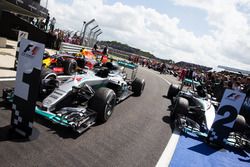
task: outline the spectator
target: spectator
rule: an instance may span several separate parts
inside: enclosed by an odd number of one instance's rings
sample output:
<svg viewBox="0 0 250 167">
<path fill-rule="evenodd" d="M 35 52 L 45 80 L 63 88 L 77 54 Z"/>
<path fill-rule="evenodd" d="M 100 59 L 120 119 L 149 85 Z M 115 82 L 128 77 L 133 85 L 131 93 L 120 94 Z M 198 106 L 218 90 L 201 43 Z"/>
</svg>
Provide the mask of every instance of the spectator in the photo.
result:
<svg viewBox="0 0 250 167">
<path fill-rule="evenodd" d="M 193 77 L 193 71 L 194 70 L 190 69 L 186 72 L 186 77 L 187 79 L 191 79 L 192 81 Z"/>
<path fill-rule="evenodd" d="M 47 31 L 48 27 L 48 22 L 49 24 L 50 17 L 49 12 L 48 14 L 45 21 L 45 31 Z"/>
<path fill-rule="evenodd" d="M 45 22 L 42 18 L 39 22 L 39 29 L 44 30 L 45 28 Z"/>
<path fill-rule="evenodd" d="M 60 30 L 58 34 L 58 37 L 56 43 L 56 49 L 59 50 L 62 42 L 63 41 L 63 37 L 64 35 L 63 31 Z"/>
<path fill-rule="evenodd" d="M 55 28 L 56 21 L 55 17 L 53 17 L 50 24 L 50 31 L 54 31 L 54 26 Z"/>
<path fill-rule="evenodd" d="M 108 46 L 105 46 L 102 52 L 104 55 L 108 55 Z"/>
<path fill-rule="evenodd" d="M 182 69 L 179 79 L 181 81 L 183 81 L 186 75 L 186 71 L 187 73 L 186 69 Z"/>
<path fill-rule="evenodd" d="M 98 48 L 97 41 L 93 47 L 93 50 L 96 51 L 97 51 Z"/>
<path fill-rule="evenodd" d="M 244 87 L 243 92 L 246 93 L 246 97 L 244 103 L 242 107 L 241 113 L 245 118 L 248 123 L 250 123 L 250 111 L 249 113 L 250 109 L 250 77 L 247 77 L 246 82 Z"/>
</svg>

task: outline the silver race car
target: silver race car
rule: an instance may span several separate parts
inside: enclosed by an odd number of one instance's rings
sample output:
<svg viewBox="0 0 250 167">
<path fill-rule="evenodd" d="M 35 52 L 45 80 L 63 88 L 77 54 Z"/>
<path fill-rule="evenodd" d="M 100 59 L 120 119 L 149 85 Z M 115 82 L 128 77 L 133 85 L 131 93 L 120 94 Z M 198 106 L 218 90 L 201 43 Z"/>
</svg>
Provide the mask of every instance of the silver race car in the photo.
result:
<svg viewBox="0 0 250 167">
<path fill-rule="evenodd" d="M 215 99 L 210 97 L 203 88 L 200 83 L 189 79 L 185 79 L 180 87 L 177 85 L 171 85 L 167 93 L 167 97 L 173 102 L 170 108 L 170 118 L 172 122 L 174 127 L 180 130 L 185 133 L 189 133 L 194 134 L 202 138 L 207 142 L 212 143 L 208 140 L 209 132 L 213 125 L 215 119 L 216 113 L 219 103 L 215 101 Z M 250 143 L 249 138 L 250 132 L 250 128 L 243 116 L 239 114 L 236 119 L 233 127 L 226 141 L 226 145 L 243 148 L 250 148 Z M 184 85 L 188 85 L 188 89 L 184 87 Z"/>
<path fill-rule="evenodd" d="M 35 112 L 43 117 L 61 125 L 72 128 L 75 132 L 81 133 L 97 122 L 106 122 L 112 114 L 114 106 L 131 95 L 140 96 L 144 89 L 145 80 L 136 78 L 136 75 L 138 66 L 132 63 L 121 61 L 113 63 L 109 62 L 100 66 L 96 66 L 93 71 L 91 70 L 87 70 L 81 74 L 77 74 L 64 81 L 58 81 L 52 74 L 52 77 L 48 77 L 42 81 L 41 92 L 47 94 L 45 98 L 40 102 L 37 105 Z M 7 100 L 11 101 L 11 94 L 9 90 L 3 90 L 3 97 Z"/>
</svg>

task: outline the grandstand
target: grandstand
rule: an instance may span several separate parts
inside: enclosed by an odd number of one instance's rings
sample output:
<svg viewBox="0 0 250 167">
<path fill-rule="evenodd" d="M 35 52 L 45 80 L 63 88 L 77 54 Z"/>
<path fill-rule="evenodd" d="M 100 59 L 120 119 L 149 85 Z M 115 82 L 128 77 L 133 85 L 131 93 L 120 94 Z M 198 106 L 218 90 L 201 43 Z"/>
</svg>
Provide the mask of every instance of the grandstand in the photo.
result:
<svg viewBox="0 0 250 167">
<path fill-rule="evenodd" d="M 42 20 L 43 19 L 48 15 L 48 9 L 40 5 L 40 0 L 0 0 L 0 37 L 3 37 L 11 40 L 15 40 L 16 42 L 18 35 L 19 30 L 23 31 L 28 32 L 28 39 L 41 43 L 43 43 L 47 46 L 49 46 L 49 41 L 51 41 L 52 36 L 48 33 L 31 24 L 31 20 L 35 19 L 34 18 Z"/>
<path fill-rule="evenodd" d="M 40 4 L 40 0 L 1 0 L 0 3 L 0 10 L 11 12 L 18 14 L 27 16 L 32 17 L 46 17 L 48 13 L 48 10 L 42 6 Z"/>
</svg>

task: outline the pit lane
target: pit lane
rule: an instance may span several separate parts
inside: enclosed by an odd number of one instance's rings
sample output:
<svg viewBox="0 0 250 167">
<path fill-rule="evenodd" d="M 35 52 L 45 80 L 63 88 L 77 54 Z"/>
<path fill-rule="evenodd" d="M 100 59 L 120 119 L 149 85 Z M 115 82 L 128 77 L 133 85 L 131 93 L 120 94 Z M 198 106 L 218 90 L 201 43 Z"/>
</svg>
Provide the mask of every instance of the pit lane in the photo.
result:
<svg viewBox="0 0 250 167">
<path fill-rule="evenodd" d="M 141 166 L 150 167 L 155 166 L 165 147 L 171 135 L 171 129 L 169 124 L 169 120 L 167 108 L 170 104 L 169 100 L 163 97 L 168 89 L 169 85 L 161 78 L 149 71 L 140 69 L 137 76 L 146 80 L 146 87 L 141 97 L 131 97 L 116 106 L 113 114 L 107 123 L 92 127 L 87 131 L 79 136 L 74 134 L 69 130 L 54 124 L 39 117 L 36 117 L 34 126 L 38 132 L 39 136 L 35 140 L 27 141 L 16 139 L 10 139 L 6 137 L 8 126 L 10 121 L 11 113 L 2 107 L 0 113 L 0 162 L 1 166 L 127 166 Z M 0 82 L 0 89 L 5 87 L 14 85 L 14 81 L 10 82 Z M 173 77 L 165 76 L 161 76 L 171 81 L 174 81 Z"/>
</svg>

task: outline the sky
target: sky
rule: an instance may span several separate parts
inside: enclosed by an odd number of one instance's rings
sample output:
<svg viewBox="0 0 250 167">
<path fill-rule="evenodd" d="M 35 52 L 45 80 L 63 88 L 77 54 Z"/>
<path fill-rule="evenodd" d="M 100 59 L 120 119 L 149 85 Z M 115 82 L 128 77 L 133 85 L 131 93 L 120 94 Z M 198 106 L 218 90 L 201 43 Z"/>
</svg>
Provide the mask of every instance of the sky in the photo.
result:
<svg viewBox="0 0 250 167">
<path fill-rule="evenodd" d="M 56 27 L 77 31 L 81 30 L 83 21 L 88 21 L 94 18 L 97 22 L 103 33 L 99 36 L 99 40 L 107 40 L 118 41 L 151 53 L 158 57 L 165 59 L 171 59 L 177 62 L 184 61 L 214 67 L 221 65 L 250 70 L 250 0 L 119 0 L 49 0 L 48 7 L 51 16 L 57 19 Z M 44 0 L 40 1 L 44 5 Z"/>
</svg>

